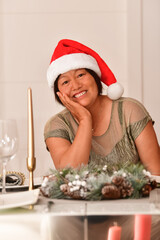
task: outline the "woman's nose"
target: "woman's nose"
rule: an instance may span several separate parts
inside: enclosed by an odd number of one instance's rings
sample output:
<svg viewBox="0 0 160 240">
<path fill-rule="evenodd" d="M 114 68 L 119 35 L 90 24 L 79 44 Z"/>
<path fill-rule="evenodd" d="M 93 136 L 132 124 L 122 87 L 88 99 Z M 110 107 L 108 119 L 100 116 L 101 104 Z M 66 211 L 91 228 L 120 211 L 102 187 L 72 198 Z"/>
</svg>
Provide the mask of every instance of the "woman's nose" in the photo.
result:
<svg viewBox="0 0 160 240">
<path fill-rule="evenodd" d="M 75 90 L 80 88 L 81 87 L 81 83 L 76 79 L 72 80 L 72 90 Z"/>
</svg>

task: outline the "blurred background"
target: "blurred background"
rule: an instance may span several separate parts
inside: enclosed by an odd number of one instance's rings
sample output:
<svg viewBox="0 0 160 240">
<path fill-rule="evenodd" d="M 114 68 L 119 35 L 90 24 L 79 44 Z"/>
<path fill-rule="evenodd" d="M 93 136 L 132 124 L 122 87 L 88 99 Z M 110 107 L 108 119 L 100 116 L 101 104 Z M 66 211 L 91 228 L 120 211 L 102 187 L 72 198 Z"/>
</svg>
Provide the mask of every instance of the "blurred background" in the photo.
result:
<svg viewBox="0 0 160 240">
<path fill-rule="evenodd" d="M 27 91 L 28 87 L 32 87 L 35 133 L 35 149 L 36 165 L 35 176 L 41 176 L 46 174 L 49 168 L 53 168 L 54 166 L 50 156 L 46 149 L 43 137 L 43 131 L 45 123 L 52 116 L 63 108 L 57 103 L 55 103 L 53 92 L 49 89 L 46 78 L 46 72 L 54 49 L 60 39 L 64 38 L 68 38 L 79 41 L 97 51 L 109 66 L 115 75 L 119 82 L 121 82 L 125 89 L 124 95 L 135 98 L 143 103 L 155 121 L 155 128 L 160 144 L 160 93 L 160 0 L 101 0 L 97 1 L 89 0 L 6 0 L 0 0 L 0 118 L 14 118 L 17 120 L 19 137 L 19 147 L 17 155 L 15 159 L 9 162 L 7 169 L 11 171 L 21 171 L 27 176 L 26 158 L 27 156 Z"/>
</svg>

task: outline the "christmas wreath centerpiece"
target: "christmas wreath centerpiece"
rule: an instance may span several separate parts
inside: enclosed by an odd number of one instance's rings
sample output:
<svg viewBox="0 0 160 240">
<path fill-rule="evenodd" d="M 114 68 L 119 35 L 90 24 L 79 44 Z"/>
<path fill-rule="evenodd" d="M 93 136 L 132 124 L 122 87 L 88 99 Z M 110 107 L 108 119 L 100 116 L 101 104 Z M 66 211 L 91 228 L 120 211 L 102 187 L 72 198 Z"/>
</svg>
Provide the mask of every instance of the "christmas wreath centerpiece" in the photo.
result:
<svg viewBox="0 0 160 240">
<path fill-rule="evenodd" d="M 80 167 L 76 169 L 70 168 L 66 168 L 59 170 L 49 170 L 51 171 L 49 175 L 45 176 L 41 187 L 41 191 L 45 197 L 46 196 L 50 198 L 61 199 L 68 199 L 91 200 L 119 199 L 124 198 L 140 198 L 148 196 L 151 190 L 157 187 L 156 181 L 151 178 L 150 172 L 146 171 L 143 165 L 138 163 L 139 164 L 128 164 L 106 165 L 102 167 L 89 165 Z"/>
</svg>

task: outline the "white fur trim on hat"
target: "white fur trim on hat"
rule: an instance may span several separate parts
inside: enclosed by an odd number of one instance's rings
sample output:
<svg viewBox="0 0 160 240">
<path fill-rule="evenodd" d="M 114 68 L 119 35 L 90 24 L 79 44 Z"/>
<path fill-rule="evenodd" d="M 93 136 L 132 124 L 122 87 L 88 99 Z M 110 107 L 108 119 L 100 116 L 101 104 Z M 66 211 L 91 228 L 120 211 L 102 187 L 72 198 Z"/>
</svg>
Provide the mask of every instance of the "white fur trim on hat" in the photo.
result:
<svg viewBox="0 0 160 240">
<path fill-rule="evenodd" d="M 124 89 L 122 85 L 119 83 L 117 82 L 112 84 L 108 87 L 107 91 L 107 95 L 110 99 L 114 100 L 118 99 L 123 95 Z"/>
<path fill-rule="evenodd" d="M 82 53 L 74 53 L 70 54 L 61 56 L 63 57 L 58 58 L 51 63 L 47 71 L 47 78 L 49 87 L 52 88 L 54 84 L 54 82 L 59 75 L 71 70 L 82 68 L 87 68 L 93 70 L 100 78 L 101 76 L 101 72 L 97 62 L 92 56 Z"/>
</svg>

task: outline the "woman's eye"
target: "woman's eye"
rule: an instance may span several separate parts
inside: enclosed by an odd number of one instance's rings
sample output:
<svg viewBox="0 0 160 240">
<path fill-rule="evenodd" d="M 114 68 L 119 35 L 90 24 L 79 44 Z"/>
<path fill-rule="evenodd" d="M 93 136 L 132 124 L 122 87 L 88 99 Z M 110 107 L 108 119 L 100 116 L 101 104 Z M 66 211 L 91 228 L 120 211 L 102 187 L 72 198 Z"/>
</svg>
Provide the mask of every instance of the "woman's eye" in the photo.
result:
<svg viewBox="0 0 160 240">
<path fill-rule="evenodd" d="M 69 82 L 67 80 L 63 82 L 62 85 L 65 85 Z"/>
<path fill-rule="evenodd" d="M 84 73 L 80 73 L 79 75 L 78 73 L 78 77 L 80 77 L 84 76 Z"/>
</svg>

